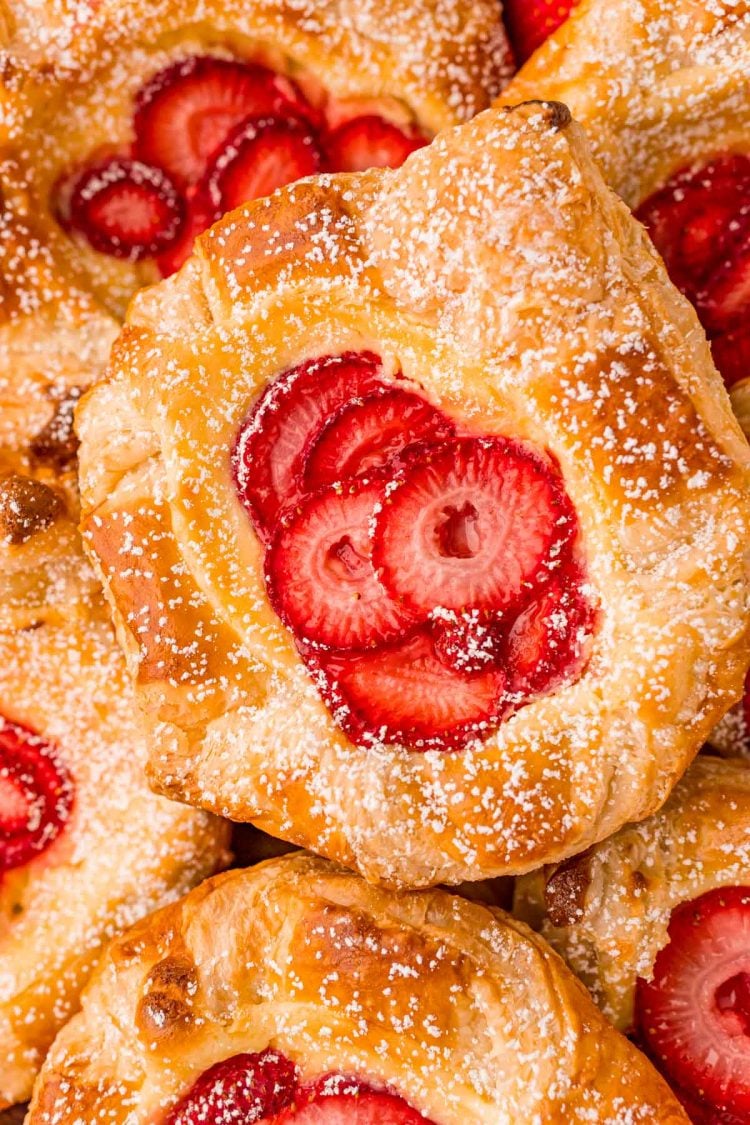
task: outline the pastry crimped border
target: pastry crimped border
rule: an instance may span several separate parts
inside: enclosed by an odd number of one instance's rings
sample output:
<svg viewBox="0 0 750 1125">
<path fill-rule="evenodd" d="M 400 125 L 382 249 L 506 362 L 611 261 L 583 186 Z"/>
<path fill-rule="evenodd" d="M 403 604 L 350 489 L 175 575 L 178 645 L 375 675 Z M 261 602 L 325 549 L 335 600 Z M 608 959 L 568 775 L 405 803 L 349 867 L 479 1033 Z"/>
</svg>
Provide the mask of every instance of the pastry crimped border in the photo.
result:
<svg viewBox="0 0 750 1125">
<path fill-rule="evenodd" d="M 606 1024 L 579 983 L 546 944 L 505 913 L 441 891 L 394 895 L 370 886 L 356 876 L 315 857 L 299 853 L 211 879 L 180 902 L 154 915 L 111 944 L 83 998 L 82 1010 L 59 1037 L 40 1077 L 28 1119 L 29 1125 L 72 1125 L 76 1121 L 131 1120 L 134 1124 L 157 1121 L 209 1065 L 238 1053 L 277 1048 L 298 1064 L 303 1079 L 335 1071 L 389 1087 L 440 1125 L 532 1121 L 619 1121 L 678 1123 L 686 1120 L 676 1100 L 642 1054 Z"/>
<path fill-rule="evenodd" d="M 667 944 L 667 929 L 673 908 L 717 887 L 750 884 L 750 771 L 746 762 L 702 755 L 694 762 L 661 810 L 640 824 L 625 827 L 609 839 L 559 867 L 539 871 L 517 880 L 513 912 L 540 931 L 584 982 L 607 1017 L 621 1030 L 632 1028 L 636 978 L 650 978 L 658 951 Z"/>
<path fill-rule="evenodd" d="M 92 393 L 79 411 L 85 537 L 110 596 L 141 696 L 155 727 L 149 775 L 157 789 L 313 848 L 391 885 L 419 885 L 516 873 L 572 854 L 659 807 L 718 718 L 738 698 L 748 659 L 748 453 L 691 307 L 674 290 L 646 237 L 598 176 L 579 129 L 561 106 L 526 105 L 484 114 L 411 158 L 401 170 L 303 182 L 229 216 L 199 241 L 198 252 L 177 277 L 139 296 L 114 352 L 110 381 Z M 236 429 L 265 382 L 303 357 L 365 345 L 418 380 L 442 407 L 485 432 L 507 432 L 546 445 L 558 460 L 580 518 L 591 580 L 603 607 L 603 622 L 583 678 L 524 708 L 478 748 L 450 754 L 355 748 L 335 726 L 264 596 L 259 544 L 230 484 L 229 455 Z"/>
</svg>

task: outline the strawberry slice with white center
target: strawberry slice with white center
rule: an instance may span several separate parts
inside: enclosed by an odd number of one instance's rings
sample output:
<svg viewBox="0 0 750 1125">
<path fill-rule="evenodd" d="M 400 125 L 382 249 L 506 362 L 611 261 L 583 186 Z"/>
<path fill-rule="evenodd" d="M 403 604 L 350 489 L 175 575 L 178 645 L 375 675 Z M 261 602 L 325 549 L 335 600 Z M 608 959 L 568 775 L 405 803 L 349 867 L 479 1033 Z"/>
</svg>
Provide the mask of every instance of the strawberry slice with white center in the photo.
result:
<svg viewBox="0 0 750 1125">
<path fill-rule="evenodd" d="M 344 405 L 320 431 L 307 453 L 303 476 L 304 488 L 311 490 L 382 467 L 391 458 L 416 442 L 441 443 L 453 435 L 455 428 L 445 415 L 419 395 L 401 388 L 369 395 L 360 401 Z"/>
<path fill-rule="evenodd" d="M 382 743 L 395 743 L 421 749 L 460 749 L 472 741 L 486 738 L 503 716 L 505 677 L 503 671 L 496 668 L 474 675 L 462 674 L 447 667 L 437 656 L 429 631 L 425 628 L 399 645 L 360 655 L 337 654 L 309 658 L 308 663 L 332 712 L 354 742 L 364 746 Z"/>
<path fill-rule="evenodd" d="M 420 615 L 438 607 L 459 612 L 469 609 L 503 611 L 525 599 L 550 569 L 558 566 L 576 531 L 576 517 L 559 476 L 552 466 L 523 446 L 505 438 L 467 438 L 452 441 L 412 459 L 399 474 L 377 516 L 374 529 L 373 560 L 383 582 L 394 597 Z"/>
<path fill-rule="evenodd" d="M 315 112 L 292 82 L 261 65 L 207 56 L 193 56 L 157 72 L 142 89 L 137 98 L 134 119 L 136 137 L 135 153 L 143 160 L 162 168 L 182 186 L 197 182 L 214 156 L 224 145 L 230 135 L 245 119 L 289 114 L 314 120 Z"/>
<path fill-rule="evenodd" d="M 266 555 L 266 581 L 271 602 L 281 618 L 301 640 L 338 649 L 360 649 L 372 647 L 397 638 L 414 622 L 412 615 L 392 599 L 380 583 L 372 565 L 369 527 L 376 506 L 383 497 L 383 481 L 361 480 L 329 487 L 302 500 L 298 508 L 282 522 Z"/>
<path fill-rule="evenodd" d="M 652 981 L 638 981 L 636 1004 L 639 1027 L 649 1051 L 668 1077 L 689 1095 L 721 1112 L 738 1115 L 741 1120 L 750 1119 L 750 886 L 715 889 L 674 909 L 669 926 L 669 944 L 657 954 Z"/>
<path fill-rule="evenodd" d="M 520 66 L 538 49 L 555 30 L 564 23 L 577 3 L 577 0 L 505 0 L 503 8 L 505 22 L 516 60 Z"/>
<path fill-rule="evenodd" d="M 0 872 L 21 866 L 48 848 L 59 835 L 70 816 L 73 802 L 73 784 L 55 749 L 44 739 L 19 725 L 0 719 Z"/>
<path fill-rule="evenodd" d="M 526 696 L 550 690 L 580 670 L 585 645 L 593 630 L 595 616 L 592 606 L 580 589 L 580 578 L 572 567 L 569 573 L 554 577 L 536 596 L 515 621 L 508 634 L 504 654 L 504 660 L 512 691 Z"/>
<path fill-rule="evenodd" d="M 185 203 L 170 178 L 161 170 L 128 158 L 114 157 L 82 171 L 74 182 L 69 199 L 65 224 L 83 235 L 96 251 L 120 258 L 136 261 L 165 252 L 179 236 L 185 220 Z"/>
<path fill-rule="evenodd" d="M 325 140 L 325 146 L 331 168 L 343 172 L 359 172 L 374 168 L 399 168 L 410 154 L 428 143 L 427 138 L 414 128 L 405 130 L 375 114 L 367 114 L 347 121 L 329 133 Z"/>
<path fill-rule="evenodd" d="M 315 134 L 306 122 L 297 119 L 278 117 L 248 119 L 231 134 L 206 173 L 205 191 L 215 209 L 216 217 L 249 201 L 269 195 L 277 189 L 306 176 L 313 175 L 323 168 L 324 158 Z"/>
<path fill-rule="evenodd" d="M 374 354 L 350 352 L 309 361 L 284 373 L 265 390 L 240 430 L 232 456 L 235 483 L 240 500 L 250 514 L 259 536 L 269 539 L 282 507 L 297 502 L 304 493 L 300 483 L 306 451 L 330 416 L 345 403 L 388 387 L 379 359 Z"/>
</svg>

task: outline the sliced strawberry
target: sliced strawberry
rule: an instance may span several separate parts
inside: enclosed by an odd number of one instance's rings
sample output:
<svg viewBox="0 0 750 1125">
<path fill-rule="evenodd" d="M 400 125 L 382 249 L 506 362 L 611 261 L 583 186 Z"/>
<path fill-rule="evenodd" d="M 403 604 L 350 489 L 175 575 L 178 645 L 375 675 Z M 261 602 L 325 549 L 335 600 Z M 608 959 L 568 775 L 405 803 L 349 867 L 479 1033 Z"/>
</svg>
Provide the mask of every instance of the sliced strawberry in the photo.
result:
<svg viewBox="0 0 750 1125">
<path fill-rule="evenodd" d="M 157 264 L 162 277 L 169 277 L 182 266 L 192 252 L 196 238 L 211 226 L 217 217 L 214 207 L 203 191 L 190 186 L 186 193 L 186 218 L 180 235 L 170 247 L 158 257 Z"/>
<path fill-rule="evenodd" d="M 730 389 L 739 382 L 750 377 L 750 323 L 728 332 L 717 335 L 712 339 L 711 344 L 714 361 L 724 380 L 726 387 Z"/>
<path fill-rule="evenodd" d="M 384 484 L 381 480 L 360 480 L 326 488 L 303 499 L 299 507 L 279 527 L 266 556 L 266 581 L 271 602 L 281 618 L 301 640 L 339 649 L 365 649 L 396 639 L 414 622 L 412 615 L 391 598 L 380 583 L 372 565 L 369 527 L 376 506 L 382 499 Z"/>
<path fill-rule="evenodd" d="M 330 167 L 336 171 L 349 172 L 358 172 L 377 167 L 399 168 L 410 154 L 428 143 L 427 138 L 415 129 L 405 131 L 378 115 L 369 114 L 351 119 L 328 134 L 325 145 Z"/>
<path fill-rule="evenodd" d="M 166 1119 L 165 1125 L 233 1125 L 240 1122 L 258 1122 L 272 1119 L 290 1104 L 297 1088 L 297 1075 L 295 1065 L 279 1052 L 272 1049 L 267 1049 L 260 1053 L 235 1055 L 216 1064 L 202 1074 L 187 1093 L 173 1108 Z"/>
<path fill-rule="evenodd" d="M 745 1120 L 750 1113 L 750 887 L 730 887 L 709 891 L 694 901 L 680 905 L 671 914 L 668 945 L 657 954 L 652 981 L 638 980 L 637 1013 L 641 1032 L 652 1056 L 676 1085 L 701 1102 Z"/>
<path fill-rule="evenodd" d="M 164 172 L 139 161 L 120 157 L 114 157 L 87 169 L 75 180 L 69 199 L 68 226 L 84 235 L 94 249 L 105 254 L 134 261 L 160 254 L 173 244 L 181 232 L 185 216 L 185 205 L 174 184 Z"/>
<path fill-rule="evenodd" d="M 382 1090 L 376 1090 L 357 1079 L 347 1079 L 333 1074 L 300 1091 L 294 1105 L 284 1112 L 272 1125 L 347 1125 L 431 1125 L 430 1121 L 411 1107 L 398 1095 Z"/>
<path fill-rule="evenodd" d="M 141 90 L 137 98 L 134 119 L 136 137 L 135 152 L 141 159 L 164 169 L 181 185 L 195 183 L 200 179 L 213 156 L 222 148 L 230 134 L 247 118 L 289 114 L 312 118 L 315 114 L 296 86 L 289 80 L 260 65 L 206 56 L 195 56 L 169 66 L 155 74 Z"/>
<path fill-rule="evenodd" d="M 335 654 L 307 660 L 331 711 L 355 743 L 363 745 L 394 742 L 421 749 L 460 749 L 473 740 L 485 738 L 502 716 L 505 676 L 501 670 L 495 669 L 475 675 L 464 675 L 446 667 L 437 656 L 428 629 L 422 629 L 416 635 L 396 646 L 361 655 Z"/>
<path fill-rule="evenodd" d="M 513 693 L 528 696 L 547 691 L 574 675 L 580 668 L 585 643 L 593 630 L 595 616 L 592 605 L 580 589 L 580 576 L 571 568 L 568 572 L 554 578 L 538 592 L 536 596 L 515 621 L 508 634 L 504 654 L 505 666 Z"/>
<path fill-rule="evenodd" d="M 557 472 L 525 447 L 507 438 L 459 438 L 416 458 L 402 470 L 375 521 L 373 560 L 387 590 L 416 613 L 427 613 L 438 607 L 459 612 L 469 609 L 503 611 L 520 602 L 558 562 L 576 532 L 576 516 Z"/>
<path fill-rule="evenodd" d="M 18 724 L 0 720 L 0 872 L 21 866 L 45 850 L 59 835 L 70 816 L 73 802 L 73 782 L 54 747 L 44 739 Z"/>
<path fill-rule="evenodd" d="M 433 621 L 432 632 L 436 655 L 445 666 L 461 673 L 477 673 L 502 664 L 505 645 L 505 633 L 502 618 L 496 615 L 475 611 L 459 614 L 451 612 L 440 615 Z"/>
<path fill-rule="evenodd" d="M 369 352 L 349 353 L 309 361 L 282 374 L 263 393 L 240 430 L 232 456 L 234 478 L 239 497 L 251 516 L 259 536 L 269 538 L 281 508 L 298 500 L 302 494 L 300 484 L 305 451 L 330 415 L 347 402 L 387 387 L 378 357 Z"/>
<path fill-rule="evenodd" d="M 296 118 L 270 117 L 248 119 L 232 133 L 208 170 L 206 176 L 206 192 L 218 216 L 245 203 L 270 194 L 278 188 L 306 176 L 313 175 L 323 168 L 324 159 L 315 134 L 307 123 Z"/>
<path fill-rule="evenodd" d="M 520 65 L 530 57 L 558 27 L 562 25 L 576 6 L 578 0 L 505 0 L 503 7 L 505 22 L 516 60 Z"/>
<path fill-rule="evenodd" d="M 709 334 L 730 331 L 734 328 L 747 329 L 750 318 L 750 230 L 745 245 L 734 249 L 729 257 L 713 274 L 706 290 L 705 294 L 701 294 L 697 302 L 697 307 L 702 323 Z"/>
<path fill-rule="evenodd" d="M 393 456 L 415 442 L 439 443 L 451 437 L 455 428 L 448 418 L 419 395 L 409 391 L 396 388 L 367 396 L 361 400 L 346 404 L 323 426 L 307 452 L 303 476 L 304 488 L 311 490 L 381 467 Z"/>
</svg>

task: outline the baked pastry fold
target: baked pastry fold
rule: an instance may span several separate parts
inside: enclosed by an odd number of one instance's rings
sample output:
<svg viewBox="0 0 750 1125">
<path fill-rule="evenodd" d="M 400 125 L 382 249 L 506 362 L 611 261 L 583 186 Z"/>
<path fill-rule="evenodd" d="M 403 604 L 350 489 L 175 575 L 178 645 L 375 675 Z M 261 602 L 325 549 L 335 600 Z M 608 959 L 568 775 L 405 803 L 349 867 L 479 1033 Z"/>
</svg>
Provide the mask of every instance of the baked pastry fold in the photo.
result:
<svg viewBox="0 0 750 1125">
<path fill-rule="evenodd" d="M 112 943 L 85 995 L 82 1011 L 59 1037 L 37 1085 L 28 1125 L 71 1125 L 75 1120 L 150 1123 L 192 1118 L 184 1100 L 217 1062 L 250 1065 L 270 1049 L 276 1070 L 296 1065 L 297 1100 L 322 1075 L 341 1075 L 399 1099 L 404 1121 L 454 1125 L 467 1120 L 495 1125 L 516 1121 L 683 1122 L 679 1105 L 642 1055 L 604 1022 L 583 989 L 541 939 L 501 912 L 440 891 L 395 895 L 369 886 L 358 877 L 312 856 L 297 854 L 211 879 L 180 902 L 152 916 Z M 232 1113 L 231 1091 L 225 1081 L 223 1110 Z"/>
</svg>

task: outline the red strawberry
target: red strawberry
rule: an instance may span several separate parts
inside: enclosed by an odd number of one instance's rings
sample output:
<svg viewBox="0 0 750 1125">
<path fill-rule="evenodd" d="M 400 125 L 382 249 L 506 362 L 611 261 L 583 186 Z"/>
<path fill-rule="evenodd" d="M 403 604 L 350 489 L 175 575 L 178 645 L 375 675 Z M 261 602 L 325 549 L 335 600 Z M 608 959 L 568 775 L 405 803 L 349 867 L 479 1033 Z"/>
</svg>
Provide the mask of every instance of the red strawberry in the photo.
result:
<svg viewBox="0 0 750 1125">
<path fill-rule="evenodd" d="M 299 1092 L 294 1106 L 282 1113 L 271 1125 L 351 1125 L 431 1125 L 429 1120 L 413 1109 L 398 1095 L 381 1090 L 375 1090 L 356 1079 L 344 1079 L 338 1076 L 330 1076 Z"/>
<path fill-rule="evenodd" d="M 262 538 L 269 538 L 280 510 L 285 505 L 295 503 L 303 493 L 300 484 L 305 451 L 331 414 L 347 402 L 387 386 L 378 357 L 368 352 L 357 353 L 350 352 L 306 362 L 284 373 L 266 389 L 241 428 L 232 456 L 232 462 L 236 486 L 241 501 L 251 515 L 258 533 Z"/>
<path fill-rule="evenodd" d="M 458 615 L 452 612 L 441 616 L 434 620 L 432 627 L 433 642 L 437 656 L 447 667 L 461 673 L 477 673 L 502 664 L 504 645 L 504 635 L 502 618 L 489 614 L 471 611 Z"/>
<path fill-rule="evenodd" d="M 398 646 L 358 655 L 336 654 L 309 659 L 309 664 L 317 676 L 321 690 L 336 718 L 355 742 L 366 745 L 376 742 L 394 742 L 424 749 L 460 749 L 471 741 L 486 737 L 491 727 L 498 723 L 502 714 L 505 678 L 501 670 L 495 669 L 475 675 L 464 675 L 446 667 L 437 656 L 428 630 L 424 629 Z"/>
<path fill-rule="evenodd" d="M 717 335 L 712 339 L 711 344 L 714 361 L 724 380 L 726 386 L 729 390 L 737 383 L 744 379 L 750 378 L 750 324 L 738 327 L 731 331 Z"/>
<path fill-rule="evenodd" d="M 750 319 L 750 229 L 744 246 L 734 248 L 731 254 L 713 274 L 705 292 L 697 300 L 697 308 L 702 322 L 708 333 L 727 332 L 735 328 L 747 330 Z"/>
<path fill-rule="evenodd" d="M 320 171 L 323 166 L 323 156 L 314 134 L 308 124 L 294 118 L 267 117 L 248 119 L 231 134 L 206 174 L 205 190 L 218 216 L 256 198 L 260 198 L 293 181 Z"/>
<path fill-rule="evenodd" d="M 0 872 L 21 866 L 45 850 L 57 838 L 70 816 L 73 800 L 73 785 L 71 777 L 60 761 L 56 751 L 48 742 L 25 727 L 0 719 Z"/>
<path fill-rule="evenodd" d="M 381 501 L 384 485 L 382 481 L 361 480 L 330 487 L 308 496 L 278 529 L 266 556 L 266 578 L 270 600 L 280 616 L 299 639 L 339 649 L 365 649 L 400 637 L 413 622 L 412 616 L 398 605 L 382 587 L 372 566 L 369 527 L 375 507 Z"/>
<path fill-rule="evenodd" d="M 167 175 L 160 170 L 137 161 L 118 156 L 86 169 L 76 180 L 70 195 L 67 225 L 84 235 L 94 249 L 102 253 L 134 261 L 161 254 L 176 241 L 183 226 L 185 214 L 184 201 Z"/>
<path fill-rule="evenodd" d="M 325 145 L 330 167 L 336 171 L 349 172 L 359 172 L 376 167 L 399 168 L 410 154 L 428 143 L 427 138 L 415 129 L 404 130 L 374 113 L 363 116 L 350 119 L 327 135 Z"/>
<path fill-rule="evenodd" d="M 534 599 L 517 618 L 508 634 L 504 654 L 504 661 L 512 692 L 527 696 L 548 691 L 578 670 L 585 641 L 593 629 L 594 615 L 591 605 L 581 592 L 579 576 L 573 572 L 555 577 L 539 591 Z"/>
<path fill-rule="evenodd" d="M 293 1100 L 297 1086 L 296 1069 L 292 1062 L 273 1049 L 267 1049 L 260 1053 L 235 1055 L 216 1064 L 202 1074 L 183 1098 L 173 1108 L 166 1119 L 165 1125 L 235 1125 L 239 1122 L 256 1122 L 272 1120 Z"/>
<path fill-rule="evenodd" d="M 578 0 L 504 0 L 504 18 L 516 60 L 520 65 L 530 57 L 558 27 L 564 24 Z"/>
<path fill-rule="evenodd" d="M 750 886 L 713 889 L 695 900 L 678 906 L 671 915 L 668 945 L 657 954 L 652 981 L 639 980 L 637 990 L 637 1012 L 640 1030 L 651 1054 L 665 1072 L 684 1092 L 718 1111 L 737 1115 L 745 1121 L 750 1113 Z"/>
<path fill-rule="evenodd" d="M 192 252 L 196 238 L 213 224 L 217 216 L 213 207 L 204 192 L 192 187 L 187 189 L 186 195 L 187 215 L 180 235 L 170 247 L 158 257 L 157 264 L 162 277 L 168 277 L 182 266 Z"/>
<path fill-rule="evenodd" d="M 314 118 L 314 112 L 293 83 L 263 66 L 208 56 L 194 56 L 172 65 L 155 74 L 141 90 L 137 98 L 134 119 L 136 137 L 135 152 L 140 158 L 164 169 L 180 184 L 195 183 L 201 178 L 210 160 L 223 146 L 230 134 L 247 118 L 290 114 Z"/>
<path fill-rule="evenodd" d="M 417 441 L 439 443 L 453 435 L 454 427 L 442 412 L 434 407 L 419 395 L 406 390 L 395 389 L 370 395 L 361 400 L 344 404 L 320 431 L 307 453 L 303 477 L 305 489 L 311 490 L 381 467 L 393 456 Z"/>
<path fill-rule="evenodd" d="M 465 437 L 435 448 L 405 465 L 375 521 L 373 561 L 388 591 L 419 615 L 439 607 L 460 612 L 467 609 L 503 611 L 520 602 L 559 560 L 576 531 L 576 516 L 555 470 L 520 444 L 507 439 Z"/>
</svg>

